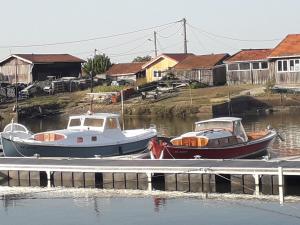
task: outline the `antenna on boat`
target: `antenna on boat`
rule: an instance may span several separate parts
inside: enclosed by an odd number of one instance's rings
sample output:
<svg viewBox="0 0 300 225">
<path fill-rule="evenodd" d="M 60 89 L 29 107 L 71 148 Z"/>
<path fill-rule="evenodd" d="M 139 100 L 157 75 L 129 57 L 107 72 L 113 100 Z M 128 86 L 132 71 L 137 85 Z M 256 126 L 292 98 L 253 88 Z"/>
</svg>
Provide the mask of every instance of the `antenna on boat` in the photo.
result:
<svg viewBox="0 0 300 225">
<path fill-rule="evenodd" d="M 124 131 L 125 128 L 124 113 L 124 103 L 123 90 L 121 90 L 121 104 L 122 118 L 122 127 Z"/>
</svg>

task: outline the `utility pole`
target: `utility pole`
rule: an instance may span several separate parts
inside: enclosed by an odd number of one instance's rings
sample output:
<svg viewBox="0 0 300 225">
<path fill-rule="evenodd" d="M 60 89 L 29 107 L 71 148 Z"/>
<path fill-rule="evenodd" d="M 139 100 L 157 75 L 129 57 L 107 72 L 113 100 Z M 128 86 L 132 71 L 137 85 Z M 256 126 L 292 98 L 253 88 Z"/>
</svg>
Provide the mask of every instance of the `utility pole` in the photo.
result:
<svg viewBox="0 0 300 225">
<path fill-rule="evenodd" d="M 93 101 L 94 95 L 92 94 L 93 92 L 93 81 L 94 67 L 95 67 L 94 63 L 97 52 L 97 49 L 94 49 L 94 56 L 92 60 L 91 73 L 91 95 L 90 110 L 91 114 L 93 111 Z"/>
<path fill-rule="evenodd" d="M 155 53 L 155 57 L 157 57 L 157 34 L 155 30 L 154 33 L 154 41 Z"/>
<path fill-rule="evenodd" d="M 18 70 L 17 66 L 18 68 L 17 60 L 19 59 L 15 58 L 16 62 L 15 60 L 15 89 L 16 87 L 15 92 L 15 103 L 16 119 L 17 124 L 18 122 L 18 83 L 17 76 Z"/>
<path fill-rule="evenodd" d="M 184 53 L 187 54 L 187 45 L 186 30 L 186 20 L 184 17 L 182 20 L 183 24 L 183 28 L 184 40 Z"/>
<path fill-rule="evenodd" d="M 94 67 L 94 63 L 97 52 L 97 49 L 94 49 L 94 55 L 92 60 L 91 71 L 91 93 L 93 93 L 93 79 Z"/>
</svg>

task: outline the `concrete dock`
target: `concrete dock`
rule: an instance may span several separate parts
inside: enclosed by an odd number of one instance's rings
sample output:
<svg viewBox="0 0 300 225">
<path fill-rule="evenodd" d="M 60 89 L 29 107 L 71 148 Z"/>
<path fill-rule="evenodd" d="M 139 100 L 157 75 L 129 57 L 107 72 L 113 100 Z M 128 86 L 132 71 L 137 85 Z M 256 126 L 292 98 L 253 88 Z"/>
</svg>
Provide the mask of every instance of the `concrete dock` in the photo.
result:
<svg viewBox="0 0 300 225">
<path fill-rule="evenodd" d="M 32 183 L 47 186 L 60 186 L 108 188 L 119 189 L 146 189 L 151 190 L 156 189 L 156 182 L 159 177 L 162 177 L 165 189 L 171 191 L 210 192 L 218 192 L 221 186 L 227 185 L 227 191 L 235 193 L 245 193 L 258 195 L 262 193 L 273 194 L 278 194 L 281 203 L 289 188 L 289 184 L 298 185 L 300 190 L 300 160 L 211 160 L 207 159 L 187 160 L 161 160 L 139 159 L 129 160 L 101 159 L 97 158 L 89 159 L 66 159 L 32 158 L 0 158 L 0 171 L 3 176 L 7 176 L 10 180 L 16 182 L 8 185 L 21 185 L 22 181 L 30 187 Z M 294 181 L 290 181 L 291 176 Z"/>
</svg>

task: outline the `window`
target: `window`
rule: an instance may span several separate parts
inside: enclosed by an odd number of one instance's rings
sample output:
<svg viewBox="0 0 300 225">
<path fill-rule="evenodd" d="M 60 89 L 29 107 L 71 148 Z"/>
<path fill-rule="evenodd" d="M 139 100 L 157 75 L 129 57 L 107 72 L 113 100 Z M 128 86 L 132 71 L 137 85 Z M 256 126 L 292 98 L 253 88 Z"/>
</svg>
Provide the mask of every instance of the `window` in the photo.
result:
<svg viewBox="0 0 300 225">
<path fill-rule="evenodd" d="M 295 71 L 294 62 L 294 60 L 290 60 L 290 69 L 288 70 L 292 71 Z"/>
<path fill-rule="evenodd" d="M 280 72 L 300 72 L 300 59 L 290 59 L 288 60 L 278 60 L 277 63 L 277 71 Z"/>
<path fill-rule="evenodd" d="M 228 67 L 229 72 L 230 71 L 239 70 L 238 65 L 239 64 L 229 64 Z"/>
<path fill-rule="evenodd" d="M 81 122 L 80 119 L 71 119 L 69 125 L 70 126 L 81 126 Z"/>
<path fill-rule="evenodd" d="M 268 62 L 253 62 L 252 65 L 252 69 L 255 70 L 259 70 L 268 69 Z"/>
<path fill-rule="evenodd" d="M 252 67 L 254 70 L 259 69 L 260 69 L 260 63 L 258 62 L 254 62 L 256 63 L 252 63 Z"/>
<path fill-rule="evenodd" d="M 103 125 L 104 120 L 102 119 L 89 118 L 85 118 L 84 125 L 85 126 L 100 127 L 104 126 Z"/>
<path fill-rule="evenodd" d="M 156 77 L 161 77 L 161 71 L 153 71 L 153 76 Z"/>
<path fill-rule="evenodd" d="M 261 62 L 261 69 L 268 69 L 268 62 Z"/>
<path fill-rule="evenodd" d="M 83 143 L 83 137 L 77 137 L 77 143 Z"/>
<path fill-rule="evenodd" d="M 91 141 L 97 141 L 97 136 L 92 136 L 91 139 Z"/>
<path fill-rule="evenodd" d="M 110 129 L 114 129 L 118 127 L 118 123 L 116 118 L 111 118 L 107 119 L 107 128 Z"/>
<path fill-rule="evenodd" d="M 277 64 L 277 69 L 278 71 L 282 71 L 282 61 L 278 61 Z"/>
<path fill-rule="evenodd" d="M 240 63 L 239 65 L 239 69 L 242 70 L 249 70 L 250 68 L 250 63 Z"/>
</svg>

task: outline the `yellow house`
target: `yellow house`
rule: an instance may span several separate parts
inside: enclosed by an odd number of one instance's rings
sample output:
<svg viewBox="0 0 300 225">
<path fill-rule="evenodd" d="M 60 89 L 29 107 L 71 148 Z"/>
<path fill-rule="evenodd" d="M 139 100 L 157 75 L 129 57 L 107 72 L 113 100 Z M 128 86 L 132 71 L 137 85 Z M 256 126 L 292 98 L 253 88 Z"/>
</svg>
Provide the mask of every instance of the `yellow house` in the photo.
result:
<svg viewBox="0 0 300 225">
<path fill-rule="evenodd" d="M 193 55 L 194 54 L 190 54 L 174 53 L 176 54 L 170 53 L 166 53 L 158 56 L 145 64 L 144 64 L 142 68 L 146 70 L 146 76 L 147 82 L 150 82 L 160 80 L 170 68 L 174 67 L 177 64 L 183 60 L 188 56 Z"/>
</svg>

